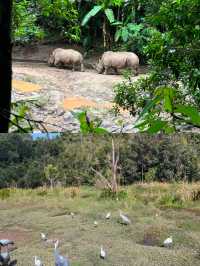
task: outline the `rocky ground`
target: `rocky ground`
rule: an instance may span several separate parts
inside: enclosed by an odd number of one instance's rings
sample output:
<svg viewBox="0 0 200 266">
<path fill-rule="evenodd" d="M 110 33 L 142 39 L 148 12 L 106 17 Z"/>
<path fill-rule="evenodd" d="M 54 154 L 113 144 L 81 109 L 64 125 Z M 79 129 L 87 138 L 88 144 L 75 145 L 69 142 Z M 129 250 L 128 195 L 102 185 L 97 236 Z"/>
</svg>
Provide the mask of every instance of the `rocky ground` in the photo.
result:
<svg viewBox="0 0 200 266">
<path fill-rule="evenodd" d="M 42 121 L 48 131 L 64 131 L 79 132 L 79 121 L 73 116 L 71 111 L 78 111 L 87 109 L 91 118 L 99 117 L 102 121 L 102 126 L 111 132 L 125 132 L 129 133 L 134 132 L 133 123 L 136 118 L 130 117 L 128 112 L 123 111 L 120 115 L 116 116 L 112 110 L 112 104 L 114 96 L 113 86 L 123 80 L 123 75 L 99 75 L 92 67 L 98 59 L 99 55 L 85 59 L 86 72 L 73 72 L 69 69 L 63 69 L 50 67 L 45 63 L 48 57 L 49 53 L 53 50 L 53 46 L 43 45 L 39 47 L 19 48 L 14 48 L 13 61 L 13 80 L 22 81 L 26 81 L 30 88 L 26 89 L 20 89 L 13 84 L 13 101 L 22 100 L 34 99 L 39 103 L 40 107 L 31 107 L 31 118 Z M 38 84 L 41 88 L 38 90 L 30 89 L 33 84 Z M 141 68 L 140 72 L 143 73 L 145 69 Z M 133 77 L 134 81 L 139 77 Z"/>
</svg>

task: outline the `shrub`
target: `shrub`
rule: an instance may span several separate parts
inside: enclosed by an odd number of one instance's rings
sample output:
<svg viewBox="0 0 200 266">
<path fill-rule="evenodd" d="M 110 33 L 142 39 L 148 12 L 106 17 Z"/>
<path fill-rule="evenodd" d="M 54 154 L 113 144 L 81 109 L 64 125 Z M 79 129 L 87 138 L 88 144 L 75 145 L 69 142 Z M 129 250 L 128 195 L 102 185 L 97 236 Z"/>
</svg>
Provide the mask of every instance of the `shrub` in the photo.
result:
<svg viewBox="0 0 200 266">
<path fill-rule="evenodd" d="M 27 43 L 34 40 L 40 40 L 44 38 L 45 34 L 42 28 L 38 25 L 37 24 L 37 15 L 33 13 L 30 2 L 26 0 L 19 1 L 19 2 L 15 0 L 13 3 L 13 23 L 12 27 L 13 31 L 13 38 L 16 44 L 17 43 Z"/>
<path fill-rule="evenodd" d="M 200 95 L 199 89 L 200 83 L 199 58 L 199 48 L 200 32 L 198 11 L 199 9 L 199 1 L 195 0 L 190 0 L 178 1 L 171 0 L 162 2 L 159 11 L 150 17 L 151 25 L 155 28 L 149 41 L 145 48 L 145 53 L 149 59 L 149 63 L 151 66 L 151 74 L 145 79 L 140 79 L 134 84 L 125 84 L 117 86 L 115 102 L 121 106 L 130 110 L 131 114 L 140 113 L 137 123 L 137 128 L 141 131 L 146 131 L 150 133 L 164 132 L 165 133 L 171 133 L 179 130 L 182 125 L 192 125 L 198 128 L 200 127 L 200 115 L 199 111 Z M 124 91 L 122 91 L 121 87 L 124 87 Z"/>
<path fill-rule="evenodd" d="M 15 0 L 13 4 L 13 23 L 12 27 L 13 31 L 13 38 L 15 43 L 27 43 L 43 39 L 45 37 L 57 36 L 59 39 L 64 38 L 68 41 L 74 41 L 76 42 L 80 40 L 80 26 L 78 22 L 78 12 L 75 4 L 68 0 L 54 0 L 56 1 L 44 0 L 35 1 L 21 0 L 17 1 Z"/>
<path fill-rule="evenodd" d="M 100 195 L 100 198 L 107 199 L 114 199 L 121 200 L 127 198 L 128 194 L 126 190 L 124 190 L 120 189 L 117 193 L 114 192 L 109 189 L 103 189 Z"/>
</svg>

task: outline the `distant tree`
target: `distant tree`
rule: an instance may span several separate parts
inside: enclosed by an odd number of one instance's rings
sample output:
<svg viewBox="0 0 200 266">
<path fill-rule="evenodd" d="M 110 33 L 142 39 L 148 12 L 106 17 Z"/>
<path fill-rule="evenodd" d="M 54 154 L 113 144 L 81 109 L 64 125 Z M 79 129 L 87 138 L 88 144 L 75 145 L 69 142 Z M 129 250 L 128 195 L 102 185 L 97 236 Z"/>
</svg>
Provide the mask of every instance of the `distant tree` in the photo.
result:
<svg viewBox="0 0 200 266">
<path fill-rule="evenodd" d="M 49 182 L 49 183 L 52 190 L 55 185 L 55 181 L 57 180 L 58 176 L 58 170 L 57 166 L 51 165 L 53 164 L 47 164 L 49 165 L 45 166 L 44 171 L 46 180 Z"/>
<path fill-rule="evenodd" d="M 0 1 L 0 34 L 1 38 L 0 45 L 0 85 L 1 89 L 0 98 L 0 133 L 4 133 L 8 132 L 10 115 L 11 95 L 11 72 L 12 74 L 11 65 L 11 39 L 10 35 L 11 29 L 11 16 L 12 0 L 7 0 L 5 1 Z"/>
</svg>

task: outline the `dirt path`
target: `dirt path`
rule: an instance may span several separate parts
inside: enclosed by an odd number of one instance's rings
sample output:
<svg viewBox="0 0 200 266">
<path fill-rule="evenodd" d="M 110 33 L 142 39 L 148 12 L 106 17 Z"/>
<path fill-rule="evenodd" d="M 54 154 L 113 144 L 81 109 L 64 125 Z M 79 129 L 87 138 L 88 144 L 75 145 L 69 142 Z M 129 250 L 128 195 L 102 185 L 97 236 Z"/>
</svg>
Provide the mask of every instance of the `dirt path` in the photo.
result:
<svg viewBox="0 0 200 266">
<path fill-rule="evenodd" d="M 102 125 L 110 131 L 113 132 L 119 132 L 122 126 L 119 121 L 123 120 L 124 132 L 133 132 L 132 126 L 134 119 L 130 117 L 128 113 L 124 112 L 117 117 L 110 111 L 114 97 L 113 86 L 123 80 L 122 75 L 103 75 L 97 74 L 95 70 L 90 68 L 83 72 L 73 72 L 68 69 L 61 69 L 53 67 L 49 67 L 46 63 L 20 62 L 13 61 L 13 78 L 15 82 L 13 82 L 13 101 L 18 100 L 30 99 L 34 98 L 40 102 L 41 108 L 32 108 L 32 118 L 43 121 L 48 131 L 64 131 L 68 130 L 74 132 L 79 132 L 79 126 L 78 122 L 73 116 L 70 111 L 79 110 L 88 107 L 89 113 L 92 117 L 99 117 L 102 121 Z M 15 51 L 14 58 L 30 60 L 41 60 L 45 61 L 45 58 L 48 58 L 48 54 L 53 48 L 44 46 L 42 49 L 33 49 L 32 52 L 24 50 Z M 97 59 L 94 57 L 85 61 L 87 65 L 93 64 Z M 39 85 L 41 89 L 36 91 L 34 86 L 35 84 Z M 20 81 L 29 82 L 22 85 L 23 89 L 20 88 Z M 134 81 L 139 77 L 133 77 Z"/>
</svg>

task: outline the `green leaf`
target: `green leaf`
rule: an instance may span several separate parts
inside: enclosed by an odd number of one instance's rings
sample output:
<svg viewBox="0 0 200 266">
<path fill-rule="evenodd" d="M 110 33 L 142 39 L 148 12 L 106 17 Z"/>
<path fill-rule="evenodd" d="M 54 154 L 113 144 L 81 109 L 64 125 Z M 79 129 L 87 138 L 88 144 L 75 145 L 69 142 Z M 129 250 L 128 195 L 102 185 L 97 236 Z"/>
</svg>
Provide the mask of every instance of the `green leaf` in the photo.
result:
<svg viewBox="0 0 200 266">
<path fill-rule="evenodd" d="M 127 28 L 125 27 L 123 28 L 122 29 L 122 38 L 124 42 L 127 42 L 129 34 Z"/>
<path fill-rule="evenodd" d="M 170 112 L 174 111 L 173 110 L 173 99 L 175 95 L 174 88 L 169 87 L 165 87 L 163 90 L 164 94 L 164 100 L 163 98 L 164 103 L 164 107 L 165 111 Z"/>
<path fill-rule="evenodd" d="M 102 6 L 98 5 L 97 5 L 93 7 L 93 9 L 88 12 L 83 19 L 81 25 L 84 26 L 88 23 L 89 20 L 99 12 L 102 8 Z"/>
<path fill-rule="evenodd" d="M 122 33 L 121 29 L 120 29 L 116 31 L 115 36 L 115 42 L 117 42 L 120 38 Z"/>
<path fill-rule="evenodd" d="M 140 24 L 128 23 L 127 25 L 128 29 L 136 33 L 140 31 L 144 26 L 145 25 Z"/>
<path fill-rule="evenodd" d="M 198 110 L 194 107 L 192 106 L 180 105 L 176 105 L 175 108 L 174 112 L 176 113 L 180 113 L 185 116 L 186 116 L 190 119 L 193 124 L 200 125 L 200 114 Z"/>
<path fill-rule="evenodd" d="M 147 131 L 148 133 L 153 134 L 157 133 L 166 126 L 167 122 L 168 121 L 157 120 L 155 120 L 151 122 L 150 126 Z"/>
<path fill-rule="evenodd" d="M 112 23 L 112 26 L 118 26 L 123 25 L 123 23 L 119 21 L 116 21 Z"/>
<path fill-rule="evenodd" d="M 115 21 L 114 14 L 112 9 L 107 8 L 106 10 L 105 8 L 105 13 L 110 23 L 113 23 Z"/>
<path fill-rule="evenodd" d="M 159 103 L 161 99 L 161 95 L 156 96 L 153 100 L 151 100 L 149 101 L 140 114 L 138 120 L 137 118 L 136 123 L 145 115 L 150 111 L 152 107 L 153 107 L 158 103 Z"/>
<path fill-rule="evenodd" d="M 140 131 L 144 131 L 147 126 L 148 128 L 148 123 L 149 123 L 148 119 L 145 119 L 145 120 L 140 123 L 139 123 L 135 125 L 134 124 L 134 128 L 138 128 Z"/>
<path fill-rule="evenodd" d="M 94 132 L 99 134 L 108 133 L 108 131 L 106 129 L 98 127 L 99 128 L 95 128 L 94 131 Z"/>
<path fill-rule="evenodd" d="M 171 134 L 175 132 L 176 132 L 176 128 L 173 126 L 167 124 L 167 126 L 166 124 L 164 128 L 163 129 L 165 134 Z"/>
</svg>

